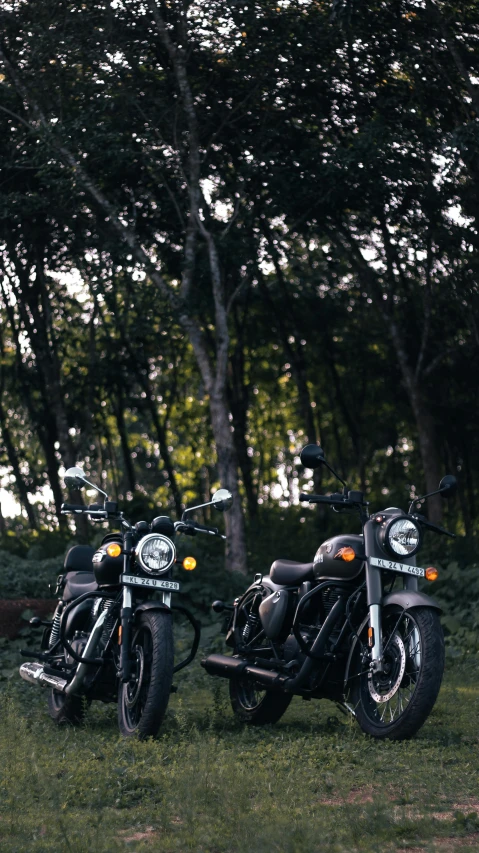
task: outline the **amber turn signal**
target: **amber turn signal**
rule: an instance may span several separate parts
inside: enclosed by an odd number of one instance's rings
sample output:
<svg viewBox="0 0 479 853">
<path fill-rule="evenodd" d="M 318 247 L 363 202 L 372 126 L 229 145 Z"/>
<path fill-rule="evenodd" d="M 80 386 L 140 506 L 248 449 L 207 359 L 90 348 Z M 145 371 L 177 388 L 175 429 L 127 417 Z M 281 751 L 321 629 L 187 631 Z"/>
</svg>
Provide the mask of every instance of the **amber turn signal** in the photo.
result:
<svg viewBox="0 0 479 853">
<path fill-rule="evenodd" d="M 111 543 L 106 549 L 108 556 L 112 557 L 116 557 L 120 556 L 122 551 L 121 546 L 117 543 Z"/>
<path fill-rule="evenodd" d="M 438 575 L 438 571 L 436 568 L 432 567 L 428 567 L 425 572 L 425 576 L 428 581 L 434 581 L 437 579 Z"/>
<path fill-rule="evenodd" d="M 340 559 L 349 562 L 353 561 L 356 557 L 354 549 L 350 547 L 344 547 L 339 549 L 339 550 L 334 557 L 334 559 Z"/>
<path fill-rule="evenodd" d="M 182 564 L 184 569 L 188 571 L 194 570 L 196 567 L 197 563 L 195 558 L 190 556 L 189 557 L 185 557 Z"/>
</svg>

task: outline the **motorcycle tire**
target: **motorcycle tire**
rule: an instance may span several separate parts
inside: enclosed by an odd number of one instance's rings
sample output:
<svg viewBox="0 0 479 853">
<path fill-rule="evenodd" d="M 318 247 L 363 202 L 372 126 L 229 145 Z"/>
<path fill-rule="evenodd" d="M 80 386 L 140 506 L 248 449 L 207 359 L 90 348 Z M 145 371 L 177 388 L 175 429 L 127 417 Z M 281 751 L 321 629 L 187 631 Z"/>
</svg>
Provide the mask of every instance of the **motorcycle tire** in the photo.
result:
<svg viewBox="0 0 479 853">
<path fill-rule="evenodd" d="M 78 696 L 67 696 L 52 689 L 48 696 L 48 710 L 51 718 L 59 725 L 65 724 L 80 725 L 83 721 L 86 709 L 89 703 L 84 697 Z"/>
<path fill-rule="evenodd" d="M 258 690 L 252 682 L 245 679 L 232 679 L 229 683 L 229 688 L 231 705 L 236 718 L 242 722 L 251 725 L 262 725 L 275 723 L 283 716 L 291 701 L 293 695 L 269 690 Z"/>
<path fill-rule="evenodd" d="M 118 693 L 118 721 L 120 732 L 125 737 L 137 736 L 140 740 L 156 735 L 164 717 L 170 697 L 173 676 L 174 654 L 172 619 L 171 613 L 160 611 L 146 611 L 141 614 L 138 622 L 133 631 L 132 646 L 132 657 L 136 660 L 130 683 L 120 683 Z"/>
<path fill-rule="evenodd" d="M 406 612 L 397 607 L 388 607 L 382 613 L 383 647 L 385 651 L 385 672 L 370 675 L 367 656 L 361 657 L 361 649 L 366 649 L 367 639 L 364 633 L 361 638 L 362 643 L 358 645 L 352 667 L 350 699 L 357 721 L 364 732 L 378 739 L 404 740 L 414 735 L 424 723 L 432 710 L 439 692 L 443 675 L 445 658 L 443 632 L 437 611 L 427 607 L 419 607 Z"/>
</svg>

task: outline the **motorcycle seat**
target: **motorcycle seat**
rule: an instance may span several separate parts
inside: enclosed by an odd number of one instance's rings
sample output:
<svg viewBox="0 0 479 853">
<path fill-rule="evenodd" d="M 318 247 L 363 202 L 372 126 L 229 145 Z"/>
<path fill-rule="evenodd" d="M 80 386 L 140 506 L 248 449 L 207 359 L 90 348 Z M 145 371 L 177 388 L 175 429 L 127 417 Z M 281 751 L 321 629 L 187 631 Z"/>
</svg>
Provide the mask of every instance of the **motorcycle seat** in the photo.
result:
<svg viewBox="0 0 479 853">
<path fill-rule="evenodd" d="M 74 545 L 67 553 L 64 562 L 64 567 L 67 572 L 86 572 L 93 573 L 93 569 L 92 558 L 95 552 L 93 547 L 85 545 Z"/>
<path fill-rule="evenodd" d="M 270 571 L 270 578 L 275 584 L 282 585 L 298 585 L 305 581 L 314 580 L 313 566 L 313 562 L 303 564 L 288 560 L 276 560 L 272 565 Z"/>
<path fill-rule="evenodd" d="M 98 585 L 95 579 L 93 572 L 83 571 L 78 571 L 74 572 L 68 572 L 66 576 L 66 581 L 63 593 L 63 600 L 70 601 L 87 592 L 93 592 L 98 590 Z"/>
</svg>

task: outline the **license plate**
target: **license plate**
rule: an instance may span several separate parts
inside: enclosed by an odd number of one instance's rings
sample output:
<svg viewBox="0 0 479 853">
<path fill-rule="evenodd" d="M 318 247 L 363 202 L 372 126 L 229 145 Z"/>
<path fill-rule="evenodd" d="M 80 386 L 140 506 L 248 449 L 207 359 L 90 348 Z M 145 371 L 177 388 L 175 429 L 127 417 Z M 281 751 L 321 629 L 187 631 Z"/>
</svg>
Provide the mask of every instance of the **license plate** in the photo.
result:
<svg viewBox="0 0 479 853">
<path fill-rule="evenodd" d="M 414 576 L 421 577 L 425 577 L 425 569 L 418 567 L 409 565 L 380 558 L 371 557 L 369 561 L 371 565 L 378 567 L 385 570 L 409 574 Z"/>
<path fill-rule="evenodd" d="M 150 578 L 145 578 L 127 575 L 121 575 L 121 581 L 123 584 L 140 586 L 152 587 L 156 589 L 180 592 L 180 582 Z"/>
</svg>

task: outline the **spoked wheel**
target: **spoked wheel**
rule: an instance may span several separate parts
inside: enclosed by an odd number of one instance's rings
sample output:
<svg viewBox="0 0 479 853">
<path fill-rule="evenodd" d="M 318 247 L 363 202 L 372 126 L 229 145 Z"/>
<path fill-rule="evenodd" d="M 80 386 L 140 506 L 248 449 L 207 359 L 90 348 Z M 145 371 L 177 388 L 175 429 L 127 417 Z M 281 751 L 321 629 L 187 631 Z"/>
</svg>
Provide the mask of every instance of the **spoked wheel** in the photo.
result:
<svg viewBox="0 0 479 853">
<path fill-rule="evenodd" d="M 247 724 L 260 725 L 277 722 L 286 711 L 292 699 L 292 695 L 261 689 L 253 683 L 243 679 L 232 679 L 229 684 L 231 705 L 236 717 Z"/>
<path fill-rule="evenodd" d="M 425 607 L 415 608 L 411 611 L 403 611 L 397 607 L 389 607 L 382 612 L 382 627 L 384 658 L 384 672 L 370 673 L 366 639 L 366 628 L 357 649 L 351 673 L 351 700 L 359 724 L 364 731 L 377 738 L 405 739 L 414 735 L 423 724 L 432 710 L 440 688 L 444 669 L 444 644 L 443 633 L 438 614 L 435 610 Z"/>
<path fill-rule="evenodd" d="M 118 716 L 120 732 L 125 736 L 137 736 L 143 738 L 156 735 L 165 714 L 170 696 L 173 673 L 173 639 L 171 614 L 159 611 L 151 612 L 142 613 L 133 635 L 131 656 L 132 660 L 132 670 L 130 682 L 119 684 L 118 705 Z"/>
<path fill-rule="evenodd" d="M 229 681 L 230 700 L 234 714 L 241 721 L 249 724 L 260 725 L 277 722 L 287 709 L 292 699 L 292 695 L 265 689 L 249 679 L 234 678 Z M 254 603 L 258 592 L 253 592 L 244 600 L 238 619 L 238 626 L 249 647 L 257 649 L 260 657 L 262 651 L 271 652 L 270 643 L 266 639 L 262 630 L 260 621 L 255 612 L 258 602 Z"/>
</svg>

